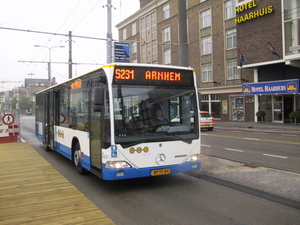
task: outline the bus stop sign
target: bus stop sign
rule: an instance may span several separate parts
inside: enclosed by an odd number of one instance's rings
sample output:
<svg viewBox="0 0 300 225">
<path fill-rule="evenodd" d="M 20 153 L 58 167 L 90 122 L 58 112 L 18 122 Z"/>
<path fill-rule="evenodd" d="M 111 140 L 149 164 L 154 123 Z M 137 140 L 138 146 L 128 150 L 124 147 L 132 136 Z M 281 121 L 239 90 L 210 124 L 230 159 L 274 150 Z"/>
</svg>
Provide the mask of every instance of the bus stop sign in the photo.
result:
<svg viewBox="0 0 300 225">
<path fill-rule="evenodd" d="M 130 44 L 128 43 L 119 42 L 115 42 L 114 44 L 115 54 L 115 62 L 118 62 L 129 63 L 130 59 Z"/>
</svg>

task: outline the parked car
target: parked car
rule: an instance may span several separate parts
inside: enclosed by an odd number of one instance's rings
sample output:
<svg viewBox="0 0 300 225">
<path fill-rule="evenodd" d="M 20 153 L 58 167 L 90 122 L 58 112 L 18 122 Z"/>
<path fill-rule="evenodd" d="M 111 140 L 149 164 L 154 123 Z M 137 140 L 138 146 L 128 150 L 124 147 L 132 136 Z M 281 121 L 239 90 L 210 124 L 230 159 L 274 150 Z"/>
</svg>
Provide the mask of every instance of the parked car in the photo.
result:
<svg viewBox="0 0 300 225">
<path fill-rule="evenodd" d="M 206 130 L 211 131 L 213 130 L 215 125 L 214 118 L 209 112 L 205 111 L 200 111 L 200 125 L 201 129 L 208 129 Z"/>
<path fill-rule="evenodd" d="M 26 112 L 25 115 L 32 115 L 32 112 Z"/>
</svg>

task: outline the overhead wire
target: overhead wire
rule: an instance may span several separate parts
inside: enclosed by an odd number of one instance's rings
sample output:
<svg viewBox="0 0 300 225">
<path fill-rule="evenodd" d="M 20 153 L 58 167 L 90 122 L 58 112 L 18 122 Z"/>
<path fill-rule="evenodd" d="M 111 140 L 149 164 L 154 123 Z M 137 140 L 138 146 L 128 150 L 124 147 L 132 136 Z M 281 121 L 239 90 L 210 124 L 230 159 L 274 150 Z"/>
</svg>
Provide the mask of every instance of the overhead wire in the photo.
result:
<svg viewBox="0 0 300 225">
<path fill-rule="evenodd" d="M 78 27 L 80 23 L 81 25 L 82 21 L 84 21 L 89 14 L 90 16 L 90 13 L 103 1 L 101 0 L 86 14 L 73 28 L 72 31 L 74 31 L 76 27 Z"/>
<path fill-rule="evenodd" d="M 4 29 L 17 31 L 32 32 L 42 34 L 53 35 L 52 37 L 47 43 L 54 37 L 57 36 L 64 36 L 64 38 L 67 38 L 68 36 L 67 34 L 63 34 L 46 32 L 38 31 L 34 31 L 22 29 L 18 29 L 10 28 L 0 27 L 0 29 Z M 101 0 L 100 0 L 88 13 L 83 17 L 73 29 L 73 32 L 79 24 L 81 24 L 84 19 L 103 1 Z M 59 30 L 65 23 L 76 9 L 80 4 L 83 1 L 81 0 L 80 0 L 71 12 L 62 23 L 57 30 Z M 144 41 L 136 41 L 139 42 L 155 44 L 165 44 L 178 45 L 178 43 L 172 43 L 156 42 L 154 43 L 150 41 L 149 42 L 142 40 Z M 106 38 L 102 38 L 88 37 L 72 35 L 72 37 L 85 38 L 90 39 L 101 40 L 106 41 Z M 212 44 L 215 40 L 216 36 L 218 36 L 218 34 L 214 33 L 216 34 L 211 34 L 213 35 L 212 40 Z M 197 41 L 187 43 L 190 44 L 194 44 L 198 41 L 200 46 L 201 44 L 201 40 L 197 40 Z M 297 13 L 298 12 L 293 11 L 289 16 L 291 16 Z M 135 41 L 127 40 L 125 41 L 130 42 L 128 43 L 133 42 Z M 226 31 L 224 32 L 220 32 L 220 34 L 224 34 Z M 120 0 L 120 5 L 122 4 Z M 35 59 L 37 56 L 34 58 Z"/>
<path fill-rule="evenodd" d="M 69 14 L 61 24 L 58 28 L 57 28 L 55 33 L 57 33 L 70 17 L 76 9 L 80 4 L 83 1 L 81 0 L 80 0 Z M 46 44 L 43 45 L 47 46 L 56 35 L 54 33 L 51 38 L 48 40 Z M 40 50 L 34 58 L 33 61 L 40 55 L 43 50 L 44 49 L 40 49 Z M 58 45 L 63 42 L 63 40 L 67 39 L 66 38 L 65 36 L 64 39 L 60 40 L 57 45 Z M 36 67 L 34 67 L 31 73 L 33 73 L 35 68 Z M 24 78 L 24 73 L 23 76 Z"/>
</svg>

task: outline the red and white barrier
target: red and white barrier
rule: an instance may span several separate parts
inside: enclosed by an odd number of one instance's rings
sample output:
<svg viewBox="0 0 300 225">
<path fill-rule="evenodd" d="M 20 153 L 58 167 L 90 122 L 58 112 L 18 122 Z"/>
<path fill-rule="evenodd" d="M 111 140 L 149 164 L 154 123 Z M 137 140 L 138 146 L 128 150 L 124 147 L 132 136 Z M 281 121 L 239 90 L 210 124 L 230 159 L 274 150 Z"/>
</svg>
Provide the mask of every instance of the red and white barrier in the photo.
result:
<svg viewBox="0 0 300 225">
<path fill-rule="evenodd" d="M 0 124 L 0 137 L 5 137 L 9 136 L 8 129 L 8 125 L 6 125 Z"/>
<path fill-rule="evenodd" d="M 19 129 L 19 125 L 15 124 L 8 124 L 0 123 L 0 143 L 7 143 L 14 142 L 18 142 Z M 12 122 L 14 122 L 13 120 Z"/>
</svg>

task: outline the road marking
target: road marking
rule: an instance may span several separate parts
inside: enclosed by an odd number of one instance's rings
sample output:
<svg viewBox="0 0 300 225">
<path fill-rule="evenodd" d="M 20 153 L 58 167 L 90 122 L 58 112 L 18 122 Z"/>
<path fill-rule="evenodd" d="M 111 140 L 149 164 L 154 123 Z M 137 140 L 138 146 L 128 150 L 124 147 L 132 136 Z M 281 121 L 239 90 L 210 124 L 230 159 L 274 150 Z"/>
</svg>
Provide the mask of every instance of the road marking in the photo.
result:
<svg viewBox="0 0 300 225">
<path fill-rule="evenodd" d="M 254 133 L 259 134 L 268 134 L 268 133 L 256 132 Z"/>
<path fill-rule="evenodd" d="M 262 154 L 265 156 L 279 158 L 286 159 L 289 157 L 275 155 L 266 154 Z"/>
<path fill-rule="evenodd" d="M 296 142 L 282 141 L 275 140 L 261 139 L 257 139 L 260 141 L 267 142 L 278 143 L 289 144 L 300 145 L 300 142 Z M 207 134 L 208 136 L 221 137 L 225 138 L 240 139 L 244 139 L 246 138 L 234 136 L 222 135 L 211 134 Z"/>
<path fill-rule="evenodd" d="M 203 145 L 201 144 L 202 147 L 212 147 L 209 145 Z"/>
<path fill-rule="evenodd" d="M 280 134 L 283 136 L 296 136 L 298 135 L 288 134 Z"/>
<path fill-rule="evenodd" d="M 229 148 L 225 148 L 225 150 L 237 152 L 245 152 L 243 150 L 233 149 Z"/>
<path fill-rule="evenodd" d="M 244 131 L 231 131 L 237 133 L 242 133 Z"/>
<path fill-rule="evenodd" d="M 261 139 L 251 138 L 245 138 L 243 139 L 250 140 L 259 140 Z"/>
</svg>

